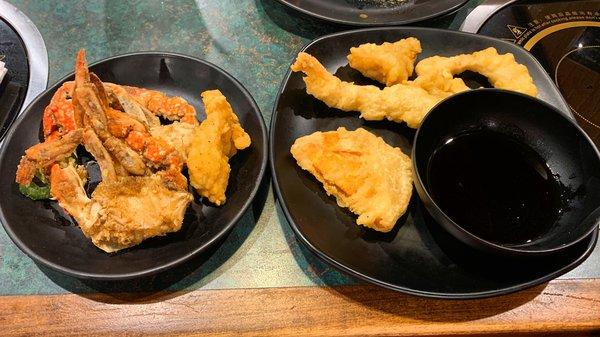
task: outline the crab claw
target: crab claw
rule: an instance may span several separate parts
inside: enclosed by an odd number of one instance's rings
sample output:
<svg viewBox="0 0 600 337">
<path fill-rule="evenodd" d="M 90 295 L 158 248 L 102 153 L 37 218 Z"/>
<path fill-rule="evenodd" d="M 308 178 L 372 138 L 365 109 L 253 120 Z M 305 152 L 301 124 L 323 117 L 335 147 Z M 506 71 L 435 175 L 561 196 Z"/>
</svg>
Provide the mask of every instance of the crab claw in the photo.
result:
<svg viewBox="0 0 600 337">
<path fill-rule="evenodd" d="M 16 177 L 16 182 L 22 185 L 29 185 L 38 169 L 44 169 L 61 160 L 68 157 L 74 152 L 78 145 L 82 143 L 83 139 L 83 129 L 78 129 L 65 134 L 62 138 L 41 143 L 35 145 L 26 150 L 17 168 Z"/>
</svg>

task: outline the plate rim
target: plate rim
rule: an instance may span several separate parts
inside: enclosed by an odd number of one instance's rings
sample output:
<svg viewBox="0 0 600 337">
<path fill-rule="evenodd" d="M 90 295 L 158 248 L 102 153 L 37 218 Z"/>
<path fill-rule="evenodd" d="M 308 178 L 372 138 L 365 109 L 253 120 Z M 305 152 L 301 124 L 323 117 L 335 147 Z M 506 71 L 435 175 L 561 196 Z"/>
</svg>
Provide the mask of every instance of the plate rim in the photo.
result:
<svg viewBox="0 0 600 337">
<path fill-rule="evenodd" d="M 516 2 L 516 0 L 485 0 L 473 9 L 465 18 L 459 29 L 461 31 L 473 33 L 477 33 L 486 22 L 494 15 L 499 11 L 504 8 Z"/>
<path fill-rule="evenodd" d="M 338 24 L 350 26 L 361 27 L 388 26 L 406 25 L 440 17 L 446 15 L 456 12 L 465 5 L 470 0 L 457 0 L 459 3 L 443 11 L 437 13 L 424 16 L 417 18 L 406 20 L 399 20 L 380 22 L 372 22 L 374 23 L 356 21 L 339 19 L 313 12 L 292 3 L 288 0 L 277 0 L 279 3 L 284 5 L 291 9 L 317 19 Z"/>
<path fill-rule="evenodd" d="M 250 103 L 252 110 L 256 112 L 259 118 L 259 125 L 263 140 L 260 145 L 264 149 L 261 161 L 261 165 L 258 176 L 251 191 L 250 196 L 244 203 L 232 220 L 225 226 L 212 238 L 202 245 L 195 248 L 184 255 L 165 264 L 134 272 L 115 274 L 92 273 L 79 271 L 53 263 L 40 256 L 34 252 L 18 238 L 7 223 L 2 205 L 0 201 L 0 223 L 14 244 L 24 253 L 35 262 L 38 262 L 56 271 L 80 279 L 89 279 L 107 281 L 128 280 L 152 275 L 172 268 L 207 250 L 226 236 L 233 228 L 247 211 L 254 200 L 265 176 L 268 159 L 268 133 L 262 112 L 252 96 L 242 83 L 226 71 L 211 62 L 192 56 L 179 53 L 163 51 L 137 51 L 112 56 L 90 63 L 90 67 L 117 59 L 131 57 L 151 55 L 191 60 L 217 70 L 237 86 Z M 10 128 L 0 146 L 0 158 L 4 158 L 8 143 L 32 107 L 48 93 L 57 90 L 59 86 L 74 76 L 74 72 L 70 72 L 39 94 L 31 101 L 14 122 Z"/>
<path fill-rule="evenodd" d="M 594 250 L 599 236 L 600 228 L 596 228 L 589 236 L 591 239 L 584 253 L 573 261 L 558 269 L 539 278 L 497 290 L 463 293 L 450 293 L 423 291 L 395 285 L 369 276 L 359 272 L 337 261 L 315 247 L 304 235 L 297 226 L 290 213 L 280 188 L 274 161 L 275 125 L 278 115 L 278 105 L 284 88 L 293 74 L 289 67 L 281 83 L 273 106 L 269 130 L 269 163 L 273 184 L 278 205 L 283 211 L 286 219 L 298 240 L 307 247 L 310 251 L 333 267 L 352 276 L 384 288 L 408 294 L 430 298 L 455 300 L 487 298 L 511 293 L 530 288 L 556 278 L 572 270 L 588 258 Z M 419 30 L 424 31 L 442 31 L 446 33 L 450 32 L 457 35 L 474 36 L 485 40 L 489 40 L 514 47 L 520 47 L 511 43 L 495 38 L 466 32 L 423 27 L 402 26 L 404 27 L 381 27 L 357 29 L 339 32 L 322 36 L 309 42 L 302 47 L 299 52 L 304 51 L 311 46 L 324 40 L 340 36 L 372 31 L 388 31 L 392 30 L 403 31 Z M 557 106 L 568 118 L 574 119 L 572 112 Z M 531 55 L 532 60 L 541 68 L 541 63 Z M 566 101 L 561 97 L 561 101 L 566 107 Z"/>
</svg>

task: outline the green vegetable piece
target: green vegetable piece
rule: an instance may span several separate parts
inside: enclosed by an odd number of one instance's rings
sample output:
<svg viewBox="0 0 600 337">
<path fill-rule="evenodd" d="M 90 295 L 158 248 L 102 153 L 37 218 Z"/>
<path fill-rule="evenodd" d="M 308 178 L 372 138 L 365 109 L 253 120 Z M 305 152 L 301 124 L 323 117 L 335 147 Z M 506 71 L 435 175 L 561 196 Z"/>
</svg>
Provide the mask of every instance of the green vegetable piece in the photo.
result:
<svg viewBox="0 0 600 337">
<path fill-rule="evenodd" d="M 19 191 L 24 195 L 29 198 L 33 200 L 43 200 L 51 198 L 50 190 L 50 186 L 41 186 L 34 184 L 36 183 L 32 183 L 28 185 L 19 184 Z"/>
</svg>

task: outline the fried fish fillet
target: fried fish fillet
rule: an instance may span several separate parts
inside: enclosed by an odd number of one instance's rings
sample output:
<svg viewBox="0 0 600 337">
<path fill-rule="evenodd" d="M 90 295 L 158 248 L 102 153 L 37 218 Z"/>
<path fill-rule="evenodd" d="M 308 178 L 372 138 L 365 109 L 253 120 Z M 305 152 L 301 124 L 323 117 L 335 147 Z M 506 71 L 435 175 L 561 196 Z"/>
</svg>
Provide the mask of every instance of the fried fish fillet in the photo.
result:
<svg viewBox="0 0 600 337">
<path fill-rule="evenodd" d="M 207 117 L 194 132 L 187 158 L 187 163 L 191 184 L 201 196 L 205 197 L 216 205 L 221 205 L 226 201 L 225 192 L 227 187 L 230 171 L 228 160 L 238 151 L 250 146 L 251 141 L 249 136 L 240 125 L 238 118 L 222 93 L 218 90 L 211 90 L 201 93 Z"/>
<path fill-rule="evenodd" d="M 382 44 L 378 45 L 371 43 L 364 44 L 350 49 L 350 53 L 347 58 L 351 67 L 359 71 L 365 76 L 380 82 L 388 86 L 401 83 L 406 82 L 413 72 L 414 68 L 414 63 L 418 54 L 422 52 L 420 41 L 412 37 L 392 43 L 386 42 Z"/>
<path fill-rule="evenodd" d="M 297 139 L 291 148 L 291 153 L 301 168 L 310 172 L 322 183 L 327 194 L 335 197 L 339 206 L 348 208 L 358 216 L 357 223 L 381 232 L 389 232 L 401 216 L 406 212 L 412 193 L 412 168 L 410 158 L 399 149 L 388 145 L 384 140 L 361 128 L 354 131 L 349 131 L 342 127 L 330 132 L 317 132 Z"/>
<path fill-rule="evenodd" d="M 504 54 L 499 54 L 495 48 L 490 47 L 486 49 L 469 54 L 463 54 L 451 57 L 434 56 L 424 59 L 417 64 L 416 69 L 417 78 L 414 80 L 416 84 L 431 92 L 431 88 L 437 85 L 431 85 L 432 79 L 451 81 L 452 80 L 457 81 L 452 77 L 466 71 L 471 71 L 476 72 L 486 77 L 492 86 L 497 88 L 515 91 L 536 97 L 538 91 L 530 74 L 526 66 L 516 62 L 514 55 L 510 53 Z M 463 89 L 467 86 L 463 84 Z"/>
<path fill-rule="evenodd" d="M 327 71 L 317 59 L 301 51 L 291 69 L 296 72 L 302 72 L 306 75 L 304 79 L 307 93 L 322 101 L 330 107 L 346 111 L 360 111 L 360 117 L 366 120 L 381 120 L 386 119 L 396 122 L 406 122 L 409 127 L 417 128 L 423 118 L 433 106 L 451 94 L 443 92 L 432 94 L 420 87 L 408 84 L 398 84 L 382 89 L 370 85 L 362 86 L 343 81 Z"/>
</svg>

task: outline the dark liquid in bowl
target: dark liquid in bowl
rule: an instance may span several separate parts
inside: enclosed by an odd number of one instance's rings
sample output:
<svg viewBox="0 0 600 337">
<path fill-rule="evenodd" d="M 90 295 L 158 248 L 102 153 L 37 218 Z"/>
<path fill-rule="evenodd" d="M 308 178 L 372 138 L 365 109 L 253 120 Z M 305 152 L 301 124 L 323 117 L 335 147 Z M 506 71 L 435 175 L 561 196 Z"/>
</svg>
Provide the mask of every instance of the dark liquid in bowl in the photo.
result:
<svg viewBox="0 0 600 337">
<path fill-rule="evenodd" d="M 483 130 L 460 135 L 447 141 L 433 153 L 428 165 L 427 183 L 433 199 L 442 210 L 458 225 L 479 237 L 491 242 L 508 245 L 518 245 L 533 242 L 550 229 L 559 217 L 561 205 L 561 186 L 542 157 L 530 147 L 506 135 L 490 130 Z"/>
</svg>

